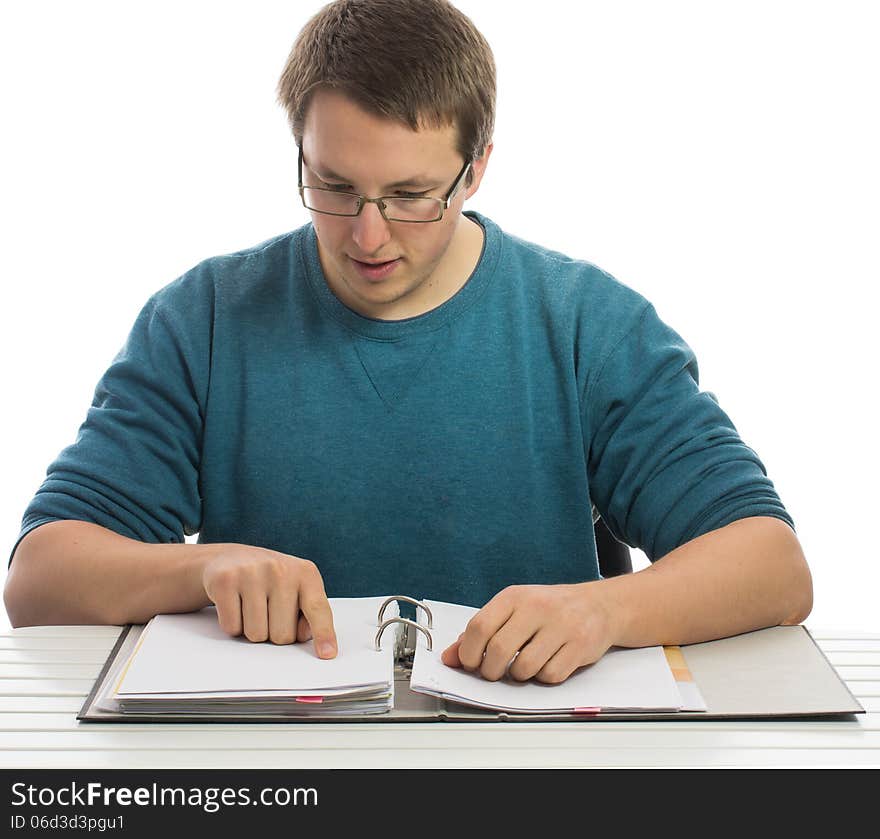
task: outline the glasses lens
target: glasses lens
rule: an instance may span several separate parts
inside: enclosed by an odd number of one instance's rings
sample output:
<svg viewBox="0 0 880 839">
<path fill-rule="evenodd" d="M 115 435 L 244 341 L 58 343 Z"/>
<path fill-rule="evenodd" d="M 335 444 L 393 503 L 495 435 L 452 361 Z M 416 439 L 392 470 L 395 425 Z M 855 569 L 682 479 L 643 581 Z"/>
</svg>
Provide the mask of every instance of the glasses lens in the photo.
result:
<svg viewBox="0 0 880 839">
<path fill-rule="evenodd" d="M 320 212 L 343 215 L 353 215 L 357 213 L 359 198 L 355 194 L 303 187 L 303 194 L 306 208 Z"/>
<path fill-rule="evenodd" d="M 386 207 L 385 214 L 389 220 L 404 221 L 436 221 L 441 217 L 442 203 L 436 199 L 428 198 L 382 198 Z"/>
</svg>

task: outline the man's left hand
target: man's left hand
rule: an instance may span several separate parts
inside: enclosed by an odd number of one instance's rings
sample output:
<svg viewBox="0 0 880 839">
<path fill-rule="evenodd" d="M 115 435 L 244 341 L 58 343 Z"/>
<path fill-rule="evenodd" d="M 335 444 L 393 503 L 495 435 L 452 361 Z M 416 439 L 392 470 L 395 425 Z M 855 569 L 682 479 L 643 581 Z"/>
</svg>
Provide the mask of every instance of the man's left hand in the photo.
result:
<svg viewBox="0 0 880 839">
<path fill-rule="evenodd" d="M 601 581 L 569 585 L 529 585 L 508 587 L 491 599 L 470 621 L 458 640 L 442 652 L 443 664 L 479 673 L 488 680 L 495 681 L 507 674 L 519 681 L 532 679 L 551 684 L 563 682 L 577 669 L 598 660 L 614 643 L 613 613 L 602 596 Z"/>
</svg>

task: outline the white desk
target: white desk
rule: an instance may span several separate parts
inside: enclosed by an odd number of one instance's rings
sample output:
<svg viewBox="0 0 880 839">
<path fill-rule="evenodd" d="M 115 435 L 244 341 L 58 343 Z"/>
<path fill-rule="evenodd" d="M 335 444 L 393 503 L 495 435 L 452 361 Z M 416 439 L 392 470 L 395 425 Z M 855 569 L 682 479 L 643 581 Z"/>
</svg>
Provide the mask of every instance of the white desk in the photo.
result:
<svg viewBox="0 0 880 839">
<path fill-rule="evenodd" d="M 655 722 L 510 723 L 202 724 L 116 724 L 78 723 L 75 718 L 119 633 L 118 627 L 36 627 L 0 632 L 0 768 L 337 768 L 638 767 L 880 767 L 880 635 L 810 631 L 866 712 L 853 721 Z"/>
</svg>

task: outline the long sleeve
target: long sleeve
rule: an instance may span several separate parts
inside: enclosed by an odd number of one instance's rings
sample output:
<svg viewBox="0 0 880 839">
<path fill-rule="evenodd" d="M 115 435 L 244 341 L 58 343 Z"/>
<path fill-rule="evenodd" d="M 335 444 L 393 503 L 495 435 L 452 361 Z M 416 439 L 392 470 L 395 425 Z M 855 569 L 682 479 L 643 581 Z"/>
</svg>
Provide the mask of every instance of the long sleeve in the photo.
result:
<svg viewBox="0 0 880 839">
<path fill-rule="evenodd" d="M 685 341 L 659 318 L 652 305 L 646 303 L 637 313 L 633 324 L 610 350 L 584 399 L 591 439 L 588 457 L 592 498 L 614 536 L 644 551 L 652 562 L 693 538 L 742 518 L 753 516 L 775 516 L 794 526 L 756 453 L 742 441 L 733 423 L 712 394 L 699 389 L 696 357 Z"/>
<path fill-rule="evenodd" d="M 18 542 L 32 529 L 51 520 L 70 519 L 92 522 L 131 538 L 149 542 L 182 542 L 184 535 L 198 532 L 201 515 L 199 475 L 204 399 L 208 366 L 210 321 L 202 321 L 200 330 L 187 329 L 179 315 L 173 323 L 166 311 L 187 311 L 187 307 L 163 307 L 162 300 L 172 295 L 179 301 L 186 291 L 178 281 L 152 297 L 142 309 L 124 345 L 96 387 L 93 402 L 73 444 L 64 449 L 48 468 L 46 479 L 25 511 Z"/>
</svg>

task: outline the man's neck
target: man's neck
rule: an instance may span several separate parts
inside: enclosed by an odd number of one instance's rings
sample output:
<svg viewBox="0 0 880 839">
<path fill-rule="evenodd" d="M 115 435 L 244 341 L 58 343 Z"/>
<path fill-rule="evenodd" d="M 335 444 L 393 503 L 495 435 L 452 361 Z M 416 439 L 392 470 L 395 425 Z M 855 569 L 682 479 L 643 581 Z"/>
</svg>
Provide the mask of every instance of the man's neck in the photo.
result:
<svg viewBox="0 0 880 839">
<path fill-rule="evenodd" d="M 450 258 L 449 266 L 437 266 L 442 273 L 438 280 L 442 298 L 430 308 L 435 308 L 454 296 L 467 282 L 479 263 L 483 248 L 484 232 L 481 224 L 462 214 L 456 237 L 460 237 L 460 242 L 453 242 L 449 249 L 457 248 L 454 252 L 449 254 Z"/>
</svg>

